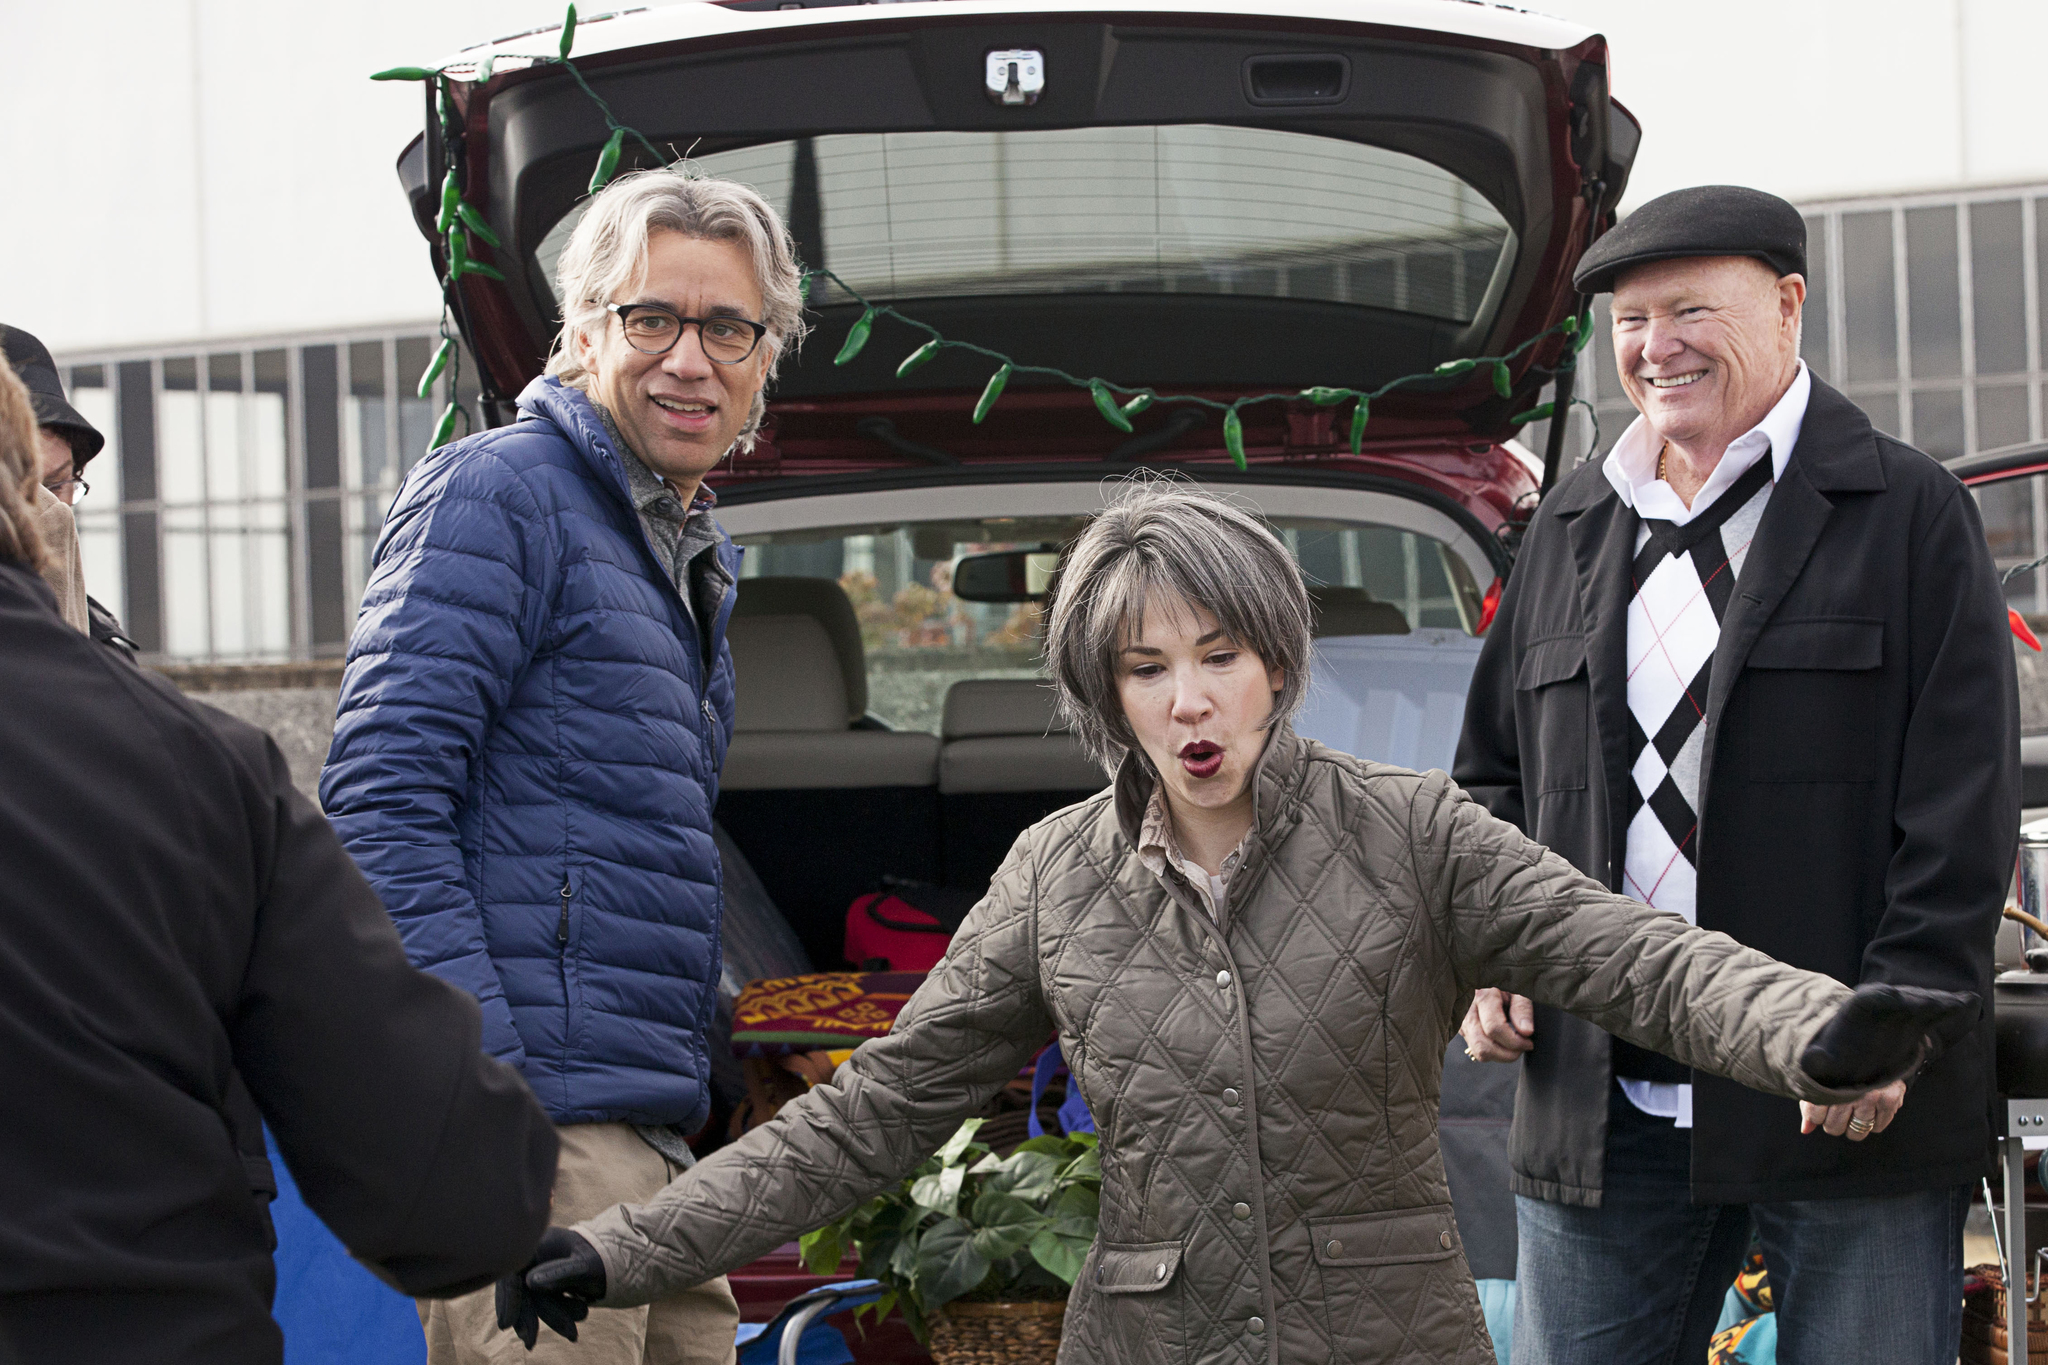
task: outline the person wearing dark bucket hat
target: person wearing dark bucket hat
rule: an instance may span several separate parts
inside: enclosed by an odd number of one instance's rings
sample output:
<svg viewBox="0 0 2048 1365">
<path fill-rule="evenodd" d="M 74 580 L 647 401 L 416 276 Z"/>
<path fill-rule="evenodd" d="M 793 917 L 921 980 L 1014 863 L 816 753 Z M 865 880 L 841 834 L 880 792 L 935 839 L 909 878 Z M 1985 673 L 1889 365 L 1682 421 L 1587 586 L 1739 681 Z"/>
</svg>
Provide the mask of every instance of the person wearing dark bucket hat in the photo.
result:
<svg viewBox="0 0 2048 1365">
<path fill-rule="evenodd" d="M 36 336 L 20 328 L 0 323 L 0 350 L 26 387 L 42 441 L 41 482 L 52 498 L 68 507 L 82 491 L 84 466 L 104 449 L 105 436 L 73 406 L 66 395 L 50 352 Z M 92 638 L 132 660 L 139 649 L 115 615 L 81 587 L 86 628 Z M 54 522 L 58 516 L 47 502 L 42 503 L 45 517 Z"/>
<path fill-rule="evenodd" d="M 1807 231 L 1793 205 L 1753 188 L 1702 185 L 1648 201 L 1587 249 L 1574 274 L 1582 292 L 1611 292 L 1616 377 L 1641 414 L 1610 450 L 1564 478 L 1533 518 L 1475 672 L 1454 776 L 1476 799 L 1614 889 L 1842 982 L 1989 993 L 1994 936 L 2014 856 L 2019 807 L 2017 698 L 2002 595 L 1974 500 L 1936 461 L 1885 434 L 1799 360 Z M 1619 1365 L 1705 1358 L 1722 1300 L 1756 1232 L 1772 1277 L 1782 1360 L 1834 1358 L 1951 1365 L 1960 1335 L 1962 1220 L 1988 1145 L 1989 1014 L 1930 1035 L 1918 1074 L 1844 1105 L 1800 1108 L 1641 1050 L 1569 1015 L 1481 989 L 1461 1031 L 1476 1060 L 1523 1060 L 1510 1157 L 1518 1220 L 1517 1365 Z"/>
</svg>

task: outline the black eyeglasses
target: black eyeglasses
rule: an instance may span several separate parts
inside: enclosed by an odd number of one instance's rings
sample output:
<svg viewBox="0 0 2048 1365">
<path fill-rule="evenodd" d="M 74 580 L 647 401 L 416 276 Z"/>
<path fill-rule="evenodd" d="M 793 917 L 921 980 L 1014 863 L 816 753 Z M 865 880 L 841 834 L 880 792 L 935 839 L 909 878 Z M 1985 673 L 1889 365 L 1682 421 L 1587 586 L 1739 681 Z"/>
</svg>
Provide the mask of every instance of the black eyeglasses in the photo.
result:
<svg viewBox="0 0 2048 1365">
<path fill-rule="evenodd" d="M 694 323 L 699 329 L 701 345 L 707 358 L 717 363 L 733 366 L 749 359 L 769 330 L 761 323 L 734 316 L 695 318 L 683 316 L 663 305 L 642 303 L 621 305 L 612 302 L 606 309 L 619 317 L 627 343 L 642 354 L 659 355 L 667 353 L 677 344 L 686 326 Z"/>
</svg>

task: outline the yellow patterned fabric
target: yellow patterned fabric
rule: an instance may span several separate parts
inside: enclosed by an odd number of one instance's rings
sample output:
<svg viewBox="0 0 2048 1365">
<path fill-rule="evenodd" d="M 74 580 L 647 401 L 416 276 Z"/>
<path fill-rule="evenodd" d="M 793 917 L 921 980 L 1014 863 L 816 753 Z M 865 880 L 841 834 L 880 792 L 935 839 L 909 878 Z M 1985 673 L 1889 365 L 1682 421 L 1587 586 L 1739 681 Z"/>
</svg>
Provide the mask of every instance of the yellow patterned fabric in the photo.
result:
<svg viewBox="0 0 2048 1365">
<path fill-rule="evenodd" d="M 925 978 L 924 973 L 820 973 L 748 983 L 736 1001 L 732 1045 L 739 1057 L 776 1057 L 811 1052 L 849 1050 L 865 1040 L 888 1035 L 901 1008 Z"/>
</svg>

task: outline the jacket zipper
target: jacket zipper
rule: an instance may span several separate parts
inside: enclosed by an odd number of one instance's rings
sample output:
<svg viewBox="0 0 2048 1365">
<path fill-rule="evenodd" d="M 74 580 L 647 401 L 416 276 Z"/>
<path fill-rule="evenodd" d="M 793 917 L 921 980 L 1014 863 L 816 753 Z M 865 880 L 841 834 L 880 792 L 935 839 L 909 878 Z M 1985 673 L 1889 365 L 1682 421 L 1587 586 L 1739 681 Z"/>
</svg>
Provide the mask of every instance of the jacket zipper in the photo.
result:
<svg viewBox="0 0 2048 1365">
<path fill-rule="evenodd" d="M 566 880 L 560 891 L 561 904 L 556 937 L 558 945 L 565 948 L 569 941 L 569 903 L 573 893 L 570 885 Z"/>
</svg>

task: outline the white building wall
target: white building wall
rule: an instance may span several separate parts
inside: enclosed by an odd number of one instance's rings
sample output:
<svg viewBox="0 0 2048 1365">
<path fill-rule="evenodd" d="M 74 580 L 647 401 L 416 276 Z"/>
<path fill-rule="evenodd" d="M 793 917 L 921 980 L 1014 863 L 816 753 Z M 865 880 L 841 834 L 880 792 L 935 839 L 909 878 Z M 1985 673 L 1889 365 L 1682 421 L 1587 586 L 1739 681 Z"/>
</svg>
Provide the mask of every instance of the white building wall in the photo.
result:
<svg viewBox="0 0 2048 1365">
<path fill-rule="evenodd" d="M 423 247 L 399 198 L 392 162 L 423 119 L 417 86 L 368 82 L 368 73 L 560 18 L 561 0 L 103 0 L 96 4 L 0 0 L 10 71 L 0 86 L 0 181 L 13 212 L 0 216 L 0 319 L 36 330 L 60 353 L 367 327 L 432 317 L 437 302 Z M 1615 91 L 1647 128 L 1630 202 L 1685 184 L 1726 181 L 1758 185 L 1796 200 L 2048 178 L 2048 140 L 2039 99 L 2038 54 L 2048 50 L 2048 4 L 2040 0 L 1722 0 L 1678 7 L 1635 0 L 1548 0 L 1537 8 L 1602 29 L 1612 40 Z"/>
</svg>

